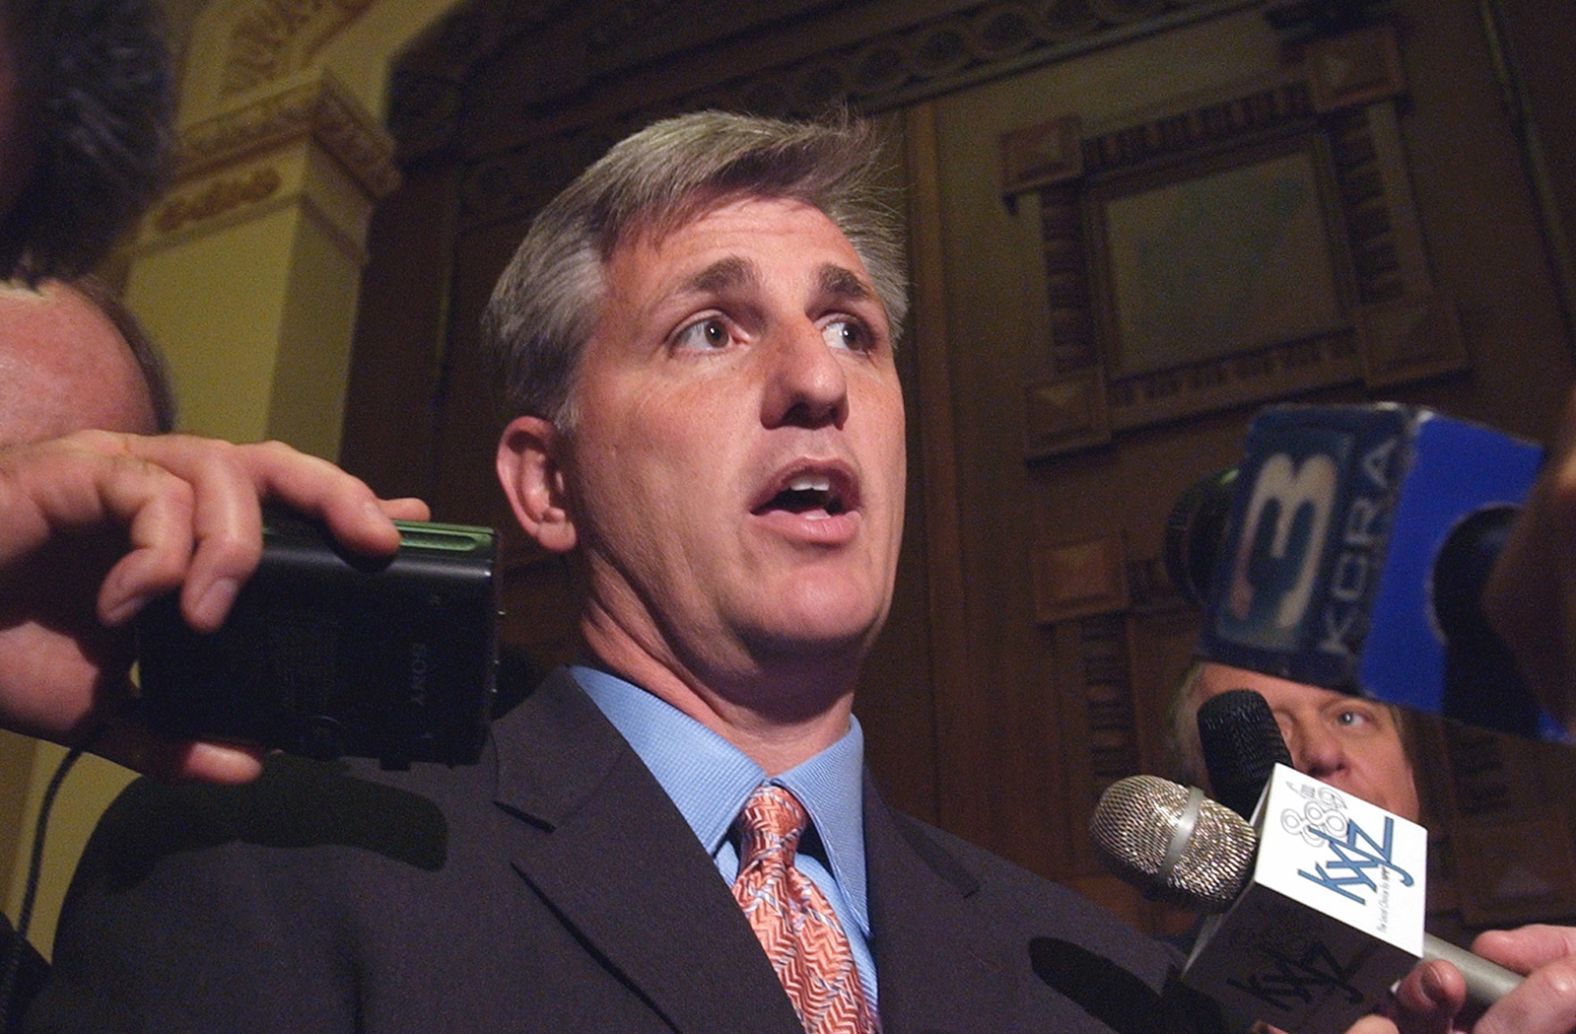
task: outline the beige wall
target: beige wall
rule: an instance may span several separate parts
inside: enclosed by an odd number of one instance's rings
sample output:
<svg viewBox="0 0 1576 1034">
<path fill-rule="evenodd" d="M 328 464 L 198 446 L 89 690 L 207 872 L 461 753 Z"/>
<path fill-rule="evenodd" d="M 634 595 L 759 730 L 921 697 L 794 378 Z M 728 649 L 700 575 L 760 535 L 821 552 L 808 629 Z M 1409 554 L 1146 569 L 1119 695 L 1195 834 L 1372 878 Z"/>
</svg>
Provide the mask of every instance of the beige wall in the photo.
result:
<svg viewBox="0 0 1576 1034">
<path fill-rule="evenodd" d="M 382 127 L 389 63 L 459 0 L 345 0 L 327 5 L 298 0 L 213 0 L 169 5 L 173 16 L 195 15 L 173 31 L 185 53 L 179 121 L 185 157 L 174 186 L 146 217 L 134 243 L 125 282 L 126 299 L 167 353 L 182 410 L 181 429 L 239 441 L 275 438 L 322 456 L 337 457 L 367 222 L 374 204 L 397 183 L 392 142 Z M 47 955 L 53 940 L 56 915 L 82 848 L 103 810 L 132 777 L 126 770 L 90 756 L 72 773 L 55 804 L 30 940 Z M 0 734 L 0 779 L 27 779 L 26 791 L 0 800 L 0 824 L 19 831 L 12 858 L 0 858 L 0 880 L 9 877 L 6 911 L 15 919 L 24 891 L 31 831 L 47 781 L 64 752 L 51 745 Z M 294 8 L 293 32 L 276 32 L 278 7 Z"/>
</svg>

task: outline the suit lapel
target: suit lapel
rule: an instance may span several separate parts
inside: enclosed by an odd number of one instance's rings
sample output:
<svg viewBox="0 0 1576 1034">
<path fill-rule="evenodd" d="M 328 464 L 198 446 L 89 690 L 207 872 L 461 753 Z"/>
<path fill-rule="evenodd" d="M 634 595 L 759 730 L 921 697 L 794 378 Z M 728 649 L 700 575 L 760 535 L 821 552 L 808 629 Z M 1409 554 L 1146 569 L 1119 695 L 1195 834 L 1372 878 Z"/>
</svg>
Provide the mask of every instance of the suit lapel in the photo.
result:
<svg viewBox="0 0 1576 1034">
<path fill-rule="evenodd" d="M 798 1021 L 751 929 L 687 823 L 640 760 L 567 674 L 560 670 L 496 726 L 500 769 L 497 804 L 521 820 L 524 841 L 512 859 L 513 865 L 551 907 L 676 1030 L 686 1033 L 751 1031 L 803 1034 Z"/>
<path fill-rule="evenodd" d="M 880 1013 L 886 1034 L 1007 1030 L 1016 992 L 1013 975 L 978 926 L 967 900 L 979 887 L 973 876 L 916 826 L 900 827 L 900 819 L 885 806 L 867 776 L 865 787 L 864 819 L 872 929 L 879 982 Z"/>
</svg>

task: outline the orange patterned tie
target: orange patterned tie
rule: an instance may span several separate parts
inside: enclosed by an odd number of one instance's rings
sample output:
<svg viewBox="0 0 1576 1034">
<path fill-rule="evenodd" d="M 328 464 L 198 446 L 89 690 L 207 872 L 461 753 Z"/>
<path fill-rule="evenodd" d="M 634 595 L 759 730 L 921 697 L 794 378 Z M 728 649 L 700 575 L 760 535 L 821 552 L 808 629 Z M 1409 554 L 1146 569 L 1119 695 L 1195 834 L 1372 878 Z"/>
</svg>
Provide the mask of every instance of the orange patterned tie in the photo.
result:
<svg viewBox="0 0 1576 1034">
<path fill-rule="evenodd" d="M 753 792 L 739 817 L 741 867 L 732 889 L 763 946 L 807 1034 L 879 1034 L 879 1024 L 866 999 L 846 934 L 822 891 L 793 865 L 795 853 L 808 821 L 804 807 L 783 786 L 765 785 Z"/>
</svg>

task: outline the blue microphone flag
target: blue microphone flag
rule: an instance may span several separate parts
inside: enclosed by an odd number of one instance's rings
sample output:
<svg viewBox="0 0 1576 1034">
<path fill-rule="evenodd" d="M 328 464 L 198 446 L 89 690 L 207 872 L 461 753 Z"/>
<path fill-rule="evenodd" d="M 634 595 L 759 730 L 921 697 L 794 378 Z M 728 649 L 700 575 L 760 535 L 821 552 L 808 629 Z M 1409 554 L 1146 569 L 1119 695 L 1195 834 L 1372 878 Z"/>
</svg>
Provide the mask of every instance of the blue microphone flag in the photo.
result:
<svg viewBox="0 0 1576 1034">
<path fill-rule="evenodd" d="M 1395 403 L 1357 406 L 1281 406 L 1262 411 L 1250 430 L 1206 612 L 1202 648 L 1214 660 L 1309 684 L 1351 690 L 1417 709 L 1449 714 L 1448 645 L 1436 617 L 1436 595 L 1461 592 L 1454 581 L 1439 578 L 1438 560 L 1457 530 L 1522 502 L 1533 484 L 1543 454 L 1537 446 L 1475 424 Z"/>
</svg>

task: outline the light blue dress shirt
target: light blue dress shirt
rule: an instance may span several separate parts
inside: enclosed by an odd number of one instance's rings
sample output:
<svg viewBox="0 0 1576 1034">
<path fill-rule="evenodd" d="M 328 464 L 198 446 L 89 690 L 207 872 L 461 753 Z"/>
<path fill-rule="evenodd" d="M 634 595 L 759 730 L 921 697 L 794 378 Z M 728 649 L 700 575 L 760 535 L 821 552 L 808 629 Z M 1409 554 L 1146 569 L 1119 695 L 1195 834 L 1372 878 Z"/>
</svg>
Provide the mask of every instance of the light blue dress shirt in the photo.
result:
<svg viewBox="0 0 1576 1034">
<path fill-rule="evenodd" d="M 861 983 L 872 1009 L 877 1005 L 877 980 L 871 948 L 862 817 L 862 730 L 851 715 L 849 732 L 819 754 L 773 778 L 724 738 L 642 688 L 607 672 L 577 664 L 569 670 L 595 704 L 626 739 L 680 811 L 730 887 L 737 874 L 740 862 L 730 828 L 753 790 L 767 782 L 787 787 L 806 809 L 812 823 L 798 850 L 796 866 L 823 891 L 847 933 Z"/>
</svg>

